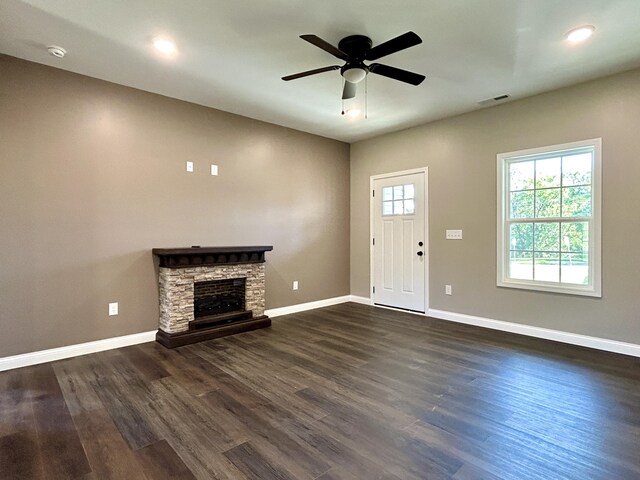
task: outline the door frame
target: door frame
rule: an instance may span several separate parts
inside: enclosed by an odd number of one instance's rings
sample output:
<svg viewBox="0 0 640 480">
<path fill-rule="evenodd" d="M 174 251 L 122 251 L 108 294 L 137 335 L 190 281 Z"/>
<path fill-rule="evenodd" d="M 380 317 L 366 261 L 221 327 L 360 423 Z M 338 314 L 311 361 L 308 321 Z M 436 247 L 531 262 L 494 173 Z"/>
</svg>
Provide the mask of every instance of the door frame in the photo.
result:
<svg viewBox="0 0 640 480">
<path fill-rule="evenodd" d="M 369 291 L 371 304 L 375 307 L 375 294 L 373 291 L 375 277 L 374 264 L 375 258 L 373 241 L 375 233 L 375 203 L 373 195 L 375 181 L 388 178 L 419 173 L 423 173 L 425 182 L 424 197 L 424 250 L 426 254 L 425 265 L 425 290 L 424 294 L 425 304 L 425 313 L 409 312 L 426 316 L 429 309 L 429 266 L 430 262 L 429 237 L 429 212 L 428 208 L 429 202 L 428 167 L 412 169 L 375 175 L 370 176 L 370 187 L 368 191 L 372 193 L 369 197 L 370 203 L 370 234 L 369 238 L 370 256 L 370 280 Z M 403 309 L 398 308 L 398 310 L 407 311 Z M 394 307 L 385 307 L 389 309 Z"/>
</svg>

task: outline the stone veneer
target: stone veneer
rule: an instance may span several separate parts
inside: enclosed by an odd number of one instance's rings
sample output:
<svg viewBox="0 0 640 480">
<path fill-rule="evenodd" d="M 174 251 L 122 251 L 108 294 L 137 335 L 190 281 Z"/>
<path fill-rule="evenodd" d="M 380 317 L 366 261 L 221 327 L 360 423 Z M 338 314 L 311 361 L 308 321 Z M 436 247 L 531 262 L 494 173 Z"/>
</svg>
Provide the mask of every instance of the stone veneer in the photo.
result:
<svg viewBox="0 0 640 480">
<path fill-rule="evenodd" d="M 185 332 L 189 330 L 189 322 L 194 320 L 194 283 L 198 282 L 225 279 L 246 278 L 245 308 L 252 311 L 254 317 L 263 316 L 265 307 L 265 263 L 248 263 L 178 268 L 159 268 L 160 321 L 159 328 L 163 331 L 170 334 Z"/>
</svg>

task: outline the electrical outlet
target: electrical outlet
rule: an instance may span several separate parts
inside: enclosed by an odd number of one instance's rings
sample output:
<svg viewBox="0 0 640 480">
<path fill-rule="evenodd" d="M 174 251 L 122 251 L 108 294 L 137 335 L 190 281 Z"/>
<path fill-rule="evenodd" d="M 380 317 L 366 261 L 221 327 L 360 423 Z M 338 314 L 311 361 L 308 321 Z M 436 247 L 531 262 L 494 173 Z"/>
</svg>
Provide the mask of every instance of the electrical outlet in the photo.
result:
<svg viewBox="0 0 640 480">
<path fill-rule="evenodd" d="M 192 161 L 187 161 L 186 164 L 186 171 L 192 173 L 194 170 L 194 165 Z"/>
<path fill-rule="evenodd" d="M 118 302 L 112 302 L 114 303 L 109 303 L 108 308 L 109 316 L 113 316 L 118 315 Z"/>
<path fill-rule="evenodd" d="M 448 295 L 452 295 L 452 286 L 450 285 L 445 285 L 445 294 Z"/>
<path fill-rule="evenodd" d="M 446 230 L 446 239 L 457 240 L 461 240 L 462 238 L 462 231 L 461 229 L 455 230 L 448 230 L 450 229 Z"/>
<path fill-rule="evenodd" d="M 218 165 L 211 164 L 211 175 L 213 176 L 217 176 L 218 174 Z"/>
<path fill-rule="evenodd" d="M 293 281 L 293 290 L 298 290 L 299 286 L 299 282 L 297 281 Z"/>
</svg>

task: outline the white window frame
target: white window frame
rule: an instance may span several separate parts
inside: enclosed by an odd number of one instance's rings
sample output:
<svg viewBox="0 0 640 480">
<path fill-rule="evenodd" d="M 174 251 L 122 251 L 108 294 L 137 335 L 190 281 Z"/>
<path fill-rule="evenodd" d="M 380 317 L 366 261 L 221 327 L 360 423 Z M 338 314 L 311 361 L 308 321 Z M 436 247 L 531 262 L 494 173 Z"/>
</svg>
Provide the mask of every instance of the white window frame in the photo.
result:
<svg viewBox="0 0 640 480">
<path fill-rule="evenodd" d="M 601 297 L 601 188 L 602 138 L 587 140 L 499 154 L 497 156 L 497 286 L 540 291 L 597 297 Z M 509 170 L 508 165 L 513 161 L 520 161 L 530 157 L 534 158 L 543 155 L 581 148 L 582 147 L 592 147 L 594 151 L 592 169 L 592 213 L 589 221 L 589 277 L 590 283 L 586 285 L 567 284 L 530 280 L 513 279 L 508 276 L 510 248 L 509 241 L 509 231 L 507 217 L 509 213 Z"/>
</svg>

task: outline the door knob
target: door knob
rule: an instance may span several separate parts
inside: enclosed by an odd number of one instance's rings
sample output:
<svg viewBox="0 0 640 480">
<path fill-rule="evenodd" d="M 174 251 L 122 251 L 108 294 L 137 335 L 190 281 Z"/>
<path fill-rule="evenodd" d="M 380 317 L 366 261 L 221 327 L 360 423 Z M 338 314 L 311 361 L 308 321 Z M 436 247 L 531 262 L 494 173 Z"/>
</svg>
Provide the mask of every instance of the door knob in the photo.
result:
<svg viewBox="0 0 640 480">
<path fill-rule="evenodd" d="M 422 251 L 418 251 L 417 254 L 419 256 L 423 256 L 423 252 Z"/>
</svg>

